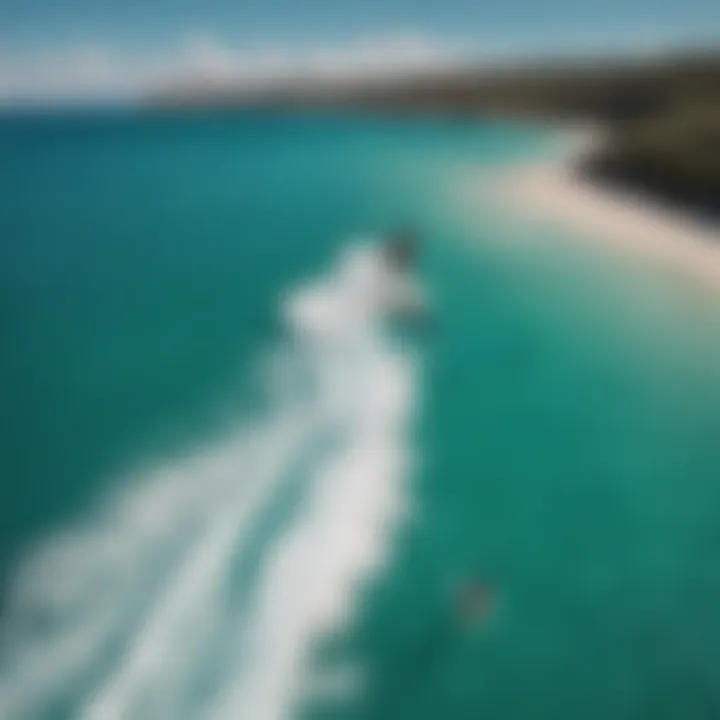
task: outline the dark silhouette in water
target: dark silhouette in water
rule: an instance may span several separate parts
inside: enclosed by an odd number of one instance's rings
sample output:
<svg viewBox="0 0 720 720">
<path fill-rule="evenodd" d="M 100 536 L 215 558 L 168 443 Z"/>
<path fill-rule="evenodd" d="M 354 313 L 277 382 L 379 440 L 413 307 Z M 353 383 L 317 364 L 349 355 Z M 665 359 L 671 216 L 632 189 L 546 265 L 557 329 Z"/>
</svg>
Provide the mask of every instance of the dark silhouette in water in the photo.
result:
<svg viewBox="0 0 720 720">
<path fill-rule="evenodd" d="M 478 578 L 469 578 L 454 592 L 450 603 L 445 603 L 443 610 L 433 623 L 429 624 L 425 632 L 415 636 L 414 640 L 380 664 L 376 674 L 376 681 L 371 692 L 370 706 L 362 714 L 361 718 L 384 718 L 407 717 L 419 687 L 427 687 L 435 681 L 439 672 L 469 632 L 485 620 L 492 608 L 495 594 L 491 585 Z"/>
<path fill-rule="evenodd" d="M 420 332 L 424 335 L 437 330 L 437 319 L 431 311 L 420 290 L 411 280 L 407 283 L 417 262 L 418 254 L 418 244 L 416 234 L 410 230 L 404 229 L 395 231 L 389 234 L 382 249 L 382 255 L 385 264 L 396 278 L 405 278 L 406 282 L 400 284 L 401 292 L 394 294 L 392 314 L 397 326 L 412 332 Z"/>
<path fill-rule="evenodd" d="M 387 262 L 394 270 L 405 271 L 415 263 L 417 256 L 417 241 L 415 235 L 411 231 L 405 230 L 400 230 L 391 234 L 384 248 L 384 255 Z"/>
<path fill-rule="evenodd" d="M 482 581 L 472 580 L 465 583 L 459 590 L 456 597 L 456 610 L 457 620 L 461 623 L 467 625 L 483 619 L 489 610 L 492 604 L 493 596 L 492 588 Z"/>
</svg>

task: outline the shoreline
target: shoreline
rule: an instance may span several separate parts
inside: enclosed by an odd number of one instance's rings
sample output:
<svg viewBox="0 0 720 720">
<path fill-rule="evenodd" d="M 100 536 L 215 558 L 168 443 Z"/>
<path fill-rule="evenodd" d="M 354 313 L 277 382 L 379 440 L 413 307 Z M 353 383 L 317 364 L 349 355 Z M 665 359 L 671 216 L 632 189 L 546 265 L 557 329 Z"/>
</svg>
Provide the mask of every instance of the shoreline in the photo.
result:
<svg viewBox="0 0 720 720">
<path fill-rule="evenodd" d="M 680 274 L 690 273 L 720 288 L 720 225 L 714 226 L 655 200 L 624 189 L 597 183 L 576 171 L 578 160 L 589 153 L 601 140 L 601 132 L 578 132 L 569 131 L 567 142 L 558 157 L 523 164 L 504 169 L 492 176 L 490 192 L 493 198 L 527 220 L 536 220 L 552 226 L 576 232 L 610 252 L 639 257 Z"/>
</svg>

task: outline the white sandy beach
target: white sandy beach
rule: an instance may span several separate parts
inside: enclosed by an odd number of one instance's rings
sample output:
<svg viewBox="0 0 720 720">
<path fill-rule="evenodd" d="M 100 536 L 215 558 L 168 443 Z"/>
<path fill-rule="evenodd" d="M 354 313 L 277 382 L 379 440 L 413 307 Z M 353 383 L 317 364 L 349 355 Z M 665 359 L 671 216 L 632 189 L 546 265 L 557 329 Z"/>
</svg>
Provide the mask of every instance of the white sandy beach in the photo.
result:
<svg viewBox="0 0 720 720">
<path fill-rule="evenodd" d="M 601 241 L 609 251 L 636 255 L 664 266 L 680 275 L 691 274 L 708 280 L 720 288 L 720 226 L 711 226 L 647 199 L 604 186 L 599 186 L 572 173 L 573 159 L 579 150 L 578 143 L 573 142 L 570 153 L 561 159 L 520 166 L 504 171 L 492 181 L 502 201 L 512 204 L 513 212 L 578 231 L 584 236 Z M 583 149 L 589 148 L 586 140 Z"/>
</svg>

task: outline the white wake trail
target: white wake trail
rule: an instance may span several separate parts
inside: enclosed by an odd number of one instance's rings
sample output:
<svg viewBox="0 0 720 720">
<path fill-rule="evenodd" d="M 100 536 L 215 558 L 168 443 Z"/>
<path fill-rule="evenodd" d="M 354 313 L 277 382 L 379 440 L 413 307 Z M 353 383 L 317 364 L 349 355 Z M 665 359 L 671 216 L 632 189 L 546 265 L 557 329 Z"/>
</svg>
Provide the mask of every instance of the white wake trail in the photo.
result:
<svg viewBox="0 0 720 720">
<path fill-rule="evenodd" d="M 175 720 L 185 715 L 183 704 L 187 701 L 182 687 L 191 675 L 195 664 L 204 658 L 203 650 L 210 637 L 223 629 L 215 626 L 216 619 L 223 617 L 222 604 L 229 567 L 241 548 L 244 533 L 282 480 L 284 471 L 306 437 L 306 423 L 288 417 L 286 427 L 273 427 L 270 437 L 262 439 L 264 445 L 246 478 L 236 487 L 225 487 L 205 525 L 158 597 L 153 599 L 143 621 L 143 627 L 110 678 L 91 699 L 79 716 L 87 720 L 122 720 L 131 717 Z"/>
<path fill-rule="evenodd" d="M 3 664 L 0 668 L 0 718 L 41 717 L 54 702 L 74 687 L 81 688 L 114 645 L 124 649 L 110 667 L 110 681 L 102 683 L 81 715 L 96 719 L 141 717 L 139 702 L 162 705 L 158 698 L 172 696 L 163 689 L 176 686 L 183 657 L 202 637 L 209 615 L 207 611 L 228 564 L 241 549 L 243 537 L 264 505 L 271 500 L 285 469 L 306 438 L 307 422 L 304 414 L 296 414 L 236 436 L 181 461 L 177 466 L 138 476 L 124 494 L 115 497 L 92 523 L 52 538 L 32 556 L 17 578 L 4 628 Z M 34 628 L 39 617 L 50 629 L 40 633 Z"/>
<path fill-rule="evenodd" d="M 406 507 L 402 483 L 412 459 L 407 436 L 417 393 L 415 360 L 389 342 L 382 331 L 383 296 L 391 279 L 377 249 L 351 246 L 328 275 L 290 293 L 283 307 L 290 335 L 265 366 L 273 385 L 273 406 L 251 424 L 164 467 L 141 472 L 110 496 L 88 521 L 53 536 L 35 548 L 15 579 L 3 621 L 0 663 L 0 718 L 7 720 L 52 717 L 63 707 L 82 720 L 279 720 L 292 714 L 313 678 L 311 653 L 317 641 L 352 618 L 360 580 L 387 557 L 392 529 Z M 290 481 L 298 483 L 300 502 L 265 550 L 252 536 L 262 519 L 276 504 Z M 250 610 L 230 601 L 239 560 L 259 552 L 258 576 L 242 590 Z M 211 668 L 217 677 L 193 697 Z"/>
<path fill-rule="evenodd" d="M 275 544 L 259 582 L 247 624 L 243 655 L 230 682 L 209 716 L 214 720 L 280 720 L 291 715 L 308 687 L 313 687 L 312 652 L 315 642 L 351 621 L 360 579 L 383 562 L 389 548 L 391 530 L 405 506 L 402 482 L 411 460 L 408 431 L 417 392 L 417 373 L 413 359 L 388 342 L 381 332 L 382 317 L 376 295 L 367 295 L 376 278 L 366 276 L 377 266 L 377 255 L 368 256 L 366 248 L 348 254 L 330 283 L 313 285 L 296 297 L 288 312 L 313 358 L 313 364 L 319 376 L 317 401 L 326 418 L 340 430 L 338 442 L 308 477 L 307 492 L 297 517 Z"/>
</svg>

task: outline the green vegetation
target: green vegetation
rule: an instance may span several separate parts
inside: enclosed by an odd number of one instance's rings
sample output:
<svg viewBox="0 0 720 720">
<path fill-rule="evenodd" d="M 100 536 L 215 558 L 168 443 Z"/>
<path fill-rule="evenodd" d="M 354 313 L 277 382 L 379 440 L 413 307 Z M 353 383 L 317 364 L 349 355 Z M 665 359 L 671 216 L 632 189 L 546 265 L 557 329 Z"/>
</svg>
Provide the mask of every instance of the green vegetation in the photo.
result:
<svg viewBox="0 0 720 720">
<path fill-rule="evenodd" d="M 585 162 L 586 170 L 598 177 L 638 186 L 663 197 L 715 216 L 720 215 L 720 91 L 706 97 L 681 94 L 658 111 L 631 121 L 615 122 L 608 146 Z"/>
<path fill-rule="evenodd" d="M 369 88 L 333 98 L 355 104 L 410 110 L 448 111 L 464 115 L 480 114 L 498 116 L 529 117 L 598 123 L 607 128 L 607 142 L 582 161 L 580 169 L 598 179 L 624 184 L 717 217 L 720 213 L 720 59 L 720 55 L 616 63 L 602 65 L 586 63 L 572 67 L 558 63 L 533 69 L 499 70 L 424 78 L 395 87 Z"/>
</svg>

